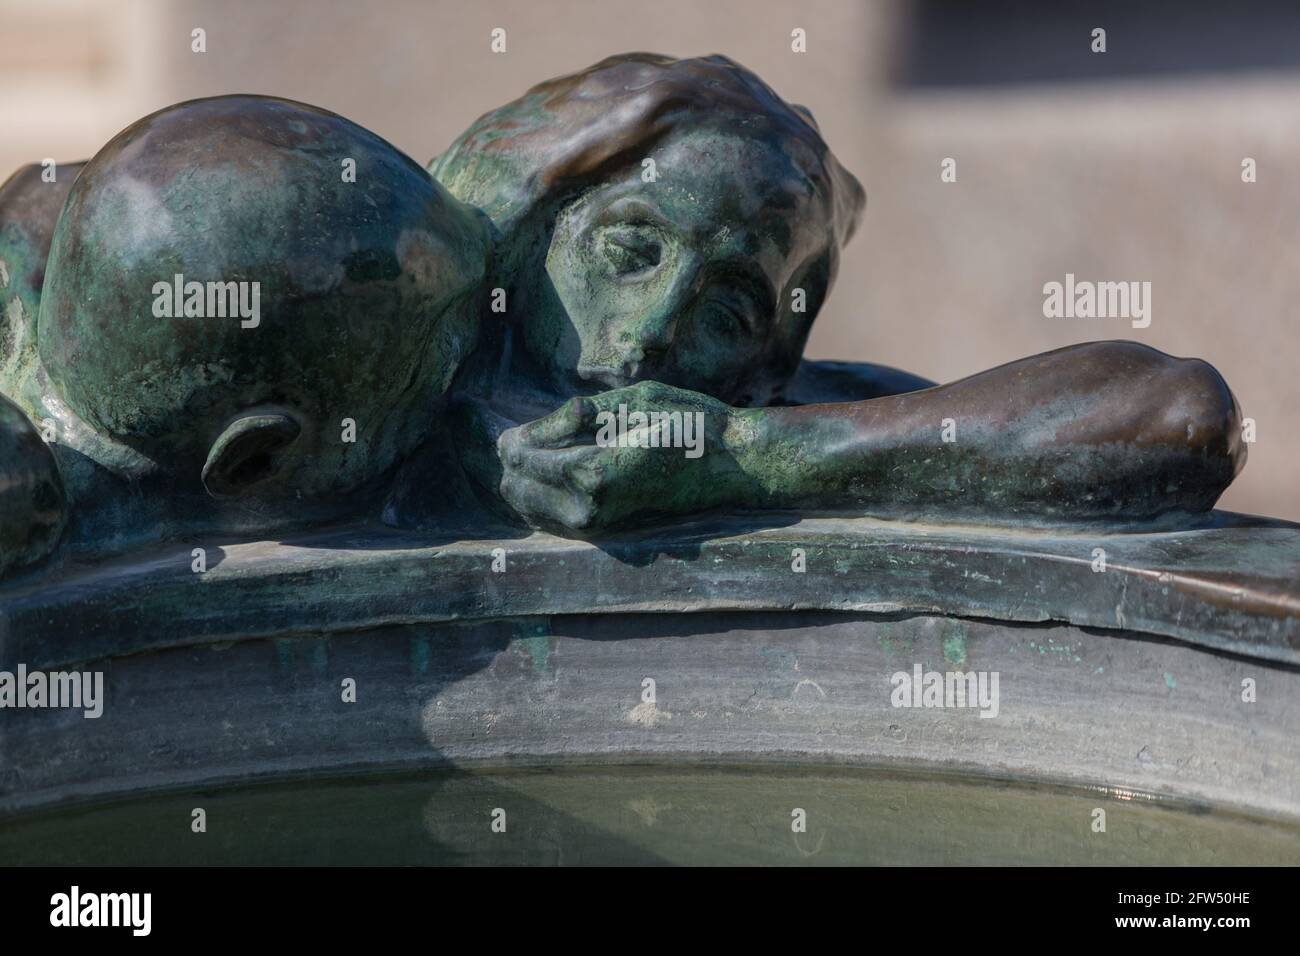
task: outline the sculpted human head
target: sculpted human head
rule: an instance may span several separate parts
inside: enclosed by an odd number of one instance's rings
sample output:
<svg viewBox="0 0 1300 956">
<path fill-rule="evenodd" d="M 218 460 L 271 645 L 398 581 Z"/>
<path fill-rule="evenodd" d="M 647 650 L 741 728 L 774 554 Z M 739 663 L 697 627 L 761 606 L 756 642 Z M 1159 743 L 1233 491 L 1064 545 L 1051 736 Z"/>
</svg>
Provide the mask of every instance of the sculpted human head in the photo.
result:
<svg viewBox="0 0 1300 956">
<path fill-rule="evenodd" d="M 50 244 L 63 204 L 84 163 L 60 163 L 56 165 L 30 164 L 21 168 L 0 185 L 0 393 L 13 396 L 23 390 L 35 358 L 35 330 Z"/>
<path fill-rule="evenodd" d="M 87 165 L 72 188 L 52 241 L 40 307 L 38 351 L 56 397 L 97 434 L 127 447 L 218 498 L 339 500 L 376 481 L 424 439 L 435 408 L 476 338 L 477 310 L 473 304 L 488 262 L 489 228 L 481 214 L 455 200 L 416 163 L 376 135 L 332 113 L 295 102 L 259 96 L 224 96 L 182 103 L 146 117 L 113 138 Z"/>
<path fill-rule="evenodd" d="M 861 187 L 834 159 L 807 111 L 784 102 L 756 76 L 723 56 L 678 60 L 646 53 L 609 58 L 580 73 L 541 84 L 520 99 L 484 116 L 430 167 L 454 195 L 485 210 L 500 232 L 495 273 L 509 287 L 510 326 L 537 367 L 557 383 L 576 391 L 599 390 L 652 380 L 706 392 L 736 403 L 764 403 L 778 394 L 799 361 L 807 334 L 834 278 L 840 246 L 848 239 L 864 202 Z"/>
</svg>

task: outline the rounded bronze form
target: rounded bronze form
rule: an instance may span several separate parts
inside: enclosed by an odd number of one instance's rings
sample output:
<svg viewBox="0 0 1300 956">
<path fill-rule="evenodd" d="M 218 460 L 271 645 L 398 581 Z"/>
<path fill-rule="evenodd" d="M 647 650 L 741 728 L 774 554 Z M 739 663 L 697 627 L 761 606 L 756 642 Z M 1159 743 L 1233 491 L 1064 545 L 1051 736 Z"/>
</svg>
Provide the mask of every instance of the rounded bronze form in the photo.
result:
<svg viewBox="0 0 1300 956">
<path fill-rule="evenodd" d="M 190 101 L 156 112 L 118 134 L 89 162 L 71 191 L 50 250 L 38 335 L 39 356 L 58 397 L 98 433 L 139 451 L 196 486 L 213 445 L 234 421 L 266 412 L 293 420 L 296 438 L 288 444 L 247 440 L 223 446 L 276 451 L 273 462 L 224 461 L 217 470 L 223 475 L 257 475 L 258 494 L 318 497 L 342 495 L 381 474 L 425 438 L 430 412 L 475 341 L 476 315 L 472 304 L 489 252 L 484 217 L 447 194 L 419 165 L 379 137 L 333 113 L 284 99 L 239 95 Z"/>
</svg>

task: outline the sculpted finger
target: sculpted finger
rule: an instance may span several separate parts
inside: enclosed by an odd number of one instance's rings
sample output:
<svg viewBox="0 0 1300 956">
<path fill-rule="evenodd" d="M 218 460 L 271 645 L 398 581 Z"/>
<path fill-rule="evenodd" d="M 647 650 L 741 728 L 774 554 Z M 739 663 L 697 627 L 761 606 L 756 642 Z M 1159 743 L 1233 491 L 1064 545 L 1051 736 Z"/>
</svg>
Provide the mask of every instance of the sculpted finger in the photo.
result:
<svg viewBox="0 0 1300 956">
<path fill-rule="evenodd" d="M 519 468 L 523 459 L 524 447 L 521 440 L 519 427 L 515 427 L 502 432 L 497 439 L 498 456 L 506 469 Z"/>
<path fill-rule="evenodd" d="M 589 493 L 599 487 L 602 461 L 609 458 L 614 449 L 606 449 L 595 446 L 584 445 L 562 449 L 525 449 L 513 471 L 521 476 L 559 488 L 566 487 Z"/>
<path fill-rule="evenodd" d="M 600 413 L 617 414 L 620 405 L 625 405 L 631 411 L 648 411 L 671 403 L 679 390 L 653 381 L 643 381 L 632 385 L 589 396 L 587 400 L 592 406 L 592 419 L 594 428 L 595 415 Z"/>
<path fill-rule="evenodd" d="M 566 450 L 566 457 L 561 466 L 567 485 L 578 492 L 594 498 L 605 487 L 612 459 L 611 450 L 595 447 L 585 447 Z"/>
<path fill-rule="evenodd" d="M 575 530 L 591 527 L 595 517 L 595 507 L 589 496 L 578 494 L 566 489 L 554 487 L 521 475 L 508 475 L 503 477 L 500 489 L 503 498 L 518 512 L 530 521 L 544 525 L 558 525 Z"/>
<path fill-rule="evenodd" d="M 575 443 L 578 438 L 594 429 L 596 409 L 589 398 L 575 396 L 554 412 L 536 421 L 519 427 L 519 441 L 526 445 L 545 448 L 561 448 Z"/>
</svg>

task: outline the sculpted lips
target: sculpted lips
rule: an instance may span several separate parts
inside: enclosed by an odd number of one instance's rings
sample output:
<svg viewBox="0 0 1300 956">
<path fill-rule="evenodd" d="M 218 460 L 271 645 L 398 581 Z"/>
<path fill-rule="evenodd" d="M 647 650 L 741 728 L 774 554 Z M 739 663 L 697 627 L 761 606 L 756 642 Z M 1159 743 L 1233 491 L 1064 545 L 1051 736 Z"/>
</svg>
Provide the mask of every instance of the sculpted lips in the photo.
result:
<svg viewBox="0 0 1300 956">
<path fill-rule="evenodd" d="M 645 380 L 659 377 L 664 370 L 662 360 L 665 354 L 664 350 L 634 349 L 621 362 L 615 357 L 616 364 L 579 363 L 576 367 L 577 376 L 584 381 L 596 382 L 611 388 L 618 388 Z"/>
<path fill-rule="evenodd" d="M 629 363 L 617 368 L 611 366 L 597 365 L 578 365 L 576 369 L 578 375 L 582 380 L 599 383 L 609 388 L 619 388 L 639 381 L 640 363 Z"/>
</svg>

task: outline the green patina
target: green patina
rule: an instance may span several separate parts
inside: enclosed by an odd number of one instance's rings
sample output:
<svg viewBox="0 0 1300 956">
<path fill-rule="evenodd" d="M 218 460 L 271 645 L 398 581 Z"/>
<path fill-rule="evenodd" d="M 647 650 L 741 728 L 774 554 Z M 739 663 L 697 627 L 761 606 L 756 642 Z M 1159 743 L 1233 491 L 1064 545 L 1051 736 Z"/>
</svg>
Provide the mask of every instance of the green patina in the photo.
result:
<svg viewBox="0 0 1300 956">
<path fill-rule="evenodd" d="M 534 674 L 545 675 L 552 673 L 553 667 L 551 658 L 553 645 L 549 624 L 545 619 L 535 619 L 523 618 L 511 623 L 516 635 L 514 642 L 523 651 L 530 661 Z"/>
<path fill-rule="evenodd" d="M 266 96 L 222 96 L 171 106 L 132 125 L 48 189 L 33 166 L 0 189 L 0 256 L 5 272 L 0 389 L 29 418 L 58 424 L 54 451 L 9 452 L 0 475 L 21 491 L 0 500 L 1 570 L 49 555 L 67 523 L 70 549 L 93 553 L 144 539 L 214 532 L 259 535 L 351 517 L 426 528 L 475 512 L 572 535 L 593 535 L 714 510 L 852 511 L 880 517 L 1023 525 L 1092 522 L 1129 528 L 1206 512 L 1245 461 L 1236 402 L 1213 368 L 1132 343 L 1091 343 L 1031 358 L 943 386 L 876 366 L 803 362 L 802 350 L 866 200 L 809 117 L 732 59 L 627 54 L 541 85 L 481 118 L 425 169 L 370 132 L 325 110 Z M 257 284 L 257 316 L 161 315 L 156 287 L 180 275 L 184 283 Z M 651 448 L 646 428 L 606 441 L 601 430 L 619 411 L 670 417 Z M 31 445 L 25 423 L 9 417 L 10 445 Z M 996 582 L 977 567 L 961 568 L 972 586 Z M 343 176 L 339 157 L 355 159 L 356 178 Z M 1147 409 L 1177 409 L 1156 422 Z"/>
<path fill-rule="evenodd" d="M 967 657 L 967 651 L 965 635 L 959 630 L 943 639 L 943 652 L 945 660 L 950 664 L 956 666 L 965 665 Z M 954 622 L 955 628 L 960 628 L 960 622 Z"/>
</svg>

